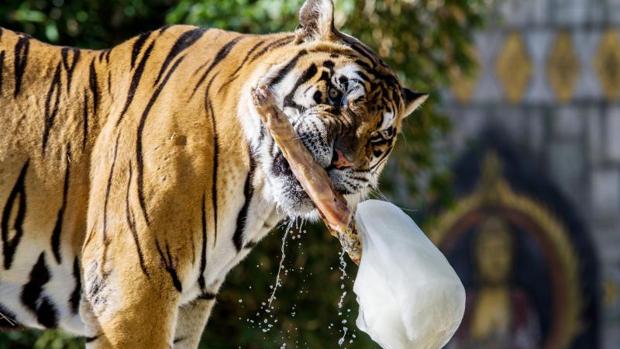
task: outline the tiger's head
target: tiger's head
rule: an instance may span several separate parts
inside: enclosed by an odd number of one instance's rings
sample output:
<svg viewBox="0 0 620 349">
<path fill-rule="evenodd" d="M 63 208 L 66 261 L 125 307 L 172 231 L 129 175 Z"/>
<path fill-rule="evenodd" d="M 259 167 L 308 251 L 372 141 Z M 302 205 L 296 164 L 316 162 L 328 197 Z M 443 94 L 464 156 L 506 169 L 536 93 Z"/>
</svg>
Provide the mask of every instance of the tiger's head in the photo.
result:
<svg viewBox="0 0 620 349">
<path fill-rule="evenodd" d="M 300 25 L 288 44 L 263 60 L 264 68 L 255 78 L 257 82 L 269 79 L 272 83 L 272 90 L 280 107 L 289 118 L 303 143 L 309 149 L 316 161 L 325 168 L 335 187 L 353 205 L 366 196 L 371 189 L 377 186 L 379 176 L 393 148 L 403 120 L 426 100 L 427 95 L 402 87 L 397 77 L 383 61 L 370 49 L 358 40 L 337 30 L 334 25 L 334 10 L 332 0 L 307 0 L 299 12 Z M 267 183 L 277 205 L 290 217 L 301 216 L 311 218 L 315 212 L 313 204 L 293 175 L 287 161 L 259 121 L 259 117 L 254 108 L 249 106 L 253 127 L 245 131 L 267 177 Z"/>
</svg>

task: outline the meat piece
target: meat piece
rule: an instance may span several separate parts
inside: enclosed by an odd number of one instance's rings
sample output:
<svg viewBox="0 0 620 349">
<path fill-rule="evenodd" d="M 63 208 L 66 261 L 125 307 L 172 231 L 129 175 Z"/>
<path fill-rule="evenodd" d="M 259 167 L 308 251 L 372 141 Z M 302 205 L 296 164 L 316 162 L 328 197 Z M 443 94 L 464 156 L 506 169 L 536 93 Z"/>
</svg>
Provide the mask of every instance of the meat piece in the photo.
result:
<svg viewBox="0 0 620 349">
<path fill-rule="evenodd" d="M 258 87 L 252 91 L 253 100 L 262 121 L 281 150 L 285 159 L 287 160 L 294 175 L 315 205 L 322 219 L 333 235 L 339 239 L 344 249 L 355 263 L 359 264 L 361 256 L 361 244 L 353 222 L 352 214 L 343 196 L 335 190 L 327 173 L 314 159 L 310 153 L 300 140 L 286 116 L 277 106 L 273 95 L 267 83 Z"/>
</svg>

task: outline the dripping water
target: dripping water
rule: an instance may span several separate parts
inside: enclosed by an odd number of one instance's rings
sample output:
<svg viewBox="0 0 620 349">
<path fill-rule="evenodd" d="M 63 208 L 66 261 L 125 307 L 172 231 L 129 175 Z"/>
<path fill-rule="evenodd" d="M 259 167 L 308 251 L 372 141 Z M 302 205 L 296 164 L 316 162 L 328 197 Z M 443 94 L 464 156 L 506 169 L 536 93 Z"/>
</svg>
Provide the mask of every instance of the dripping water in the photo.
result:
<svg viewBox="0 0 620 349">
<path fill-rule="evenodd" d="M 275 298 L 276 291 L 281 285 L 281 278 L 280 278 L 286 256 L 285 250 L 287 238 L 293 226 L 297 221 L 297 220 L 293 221 L 290 221 L 287 226 L 284 233 L 282 240 L 281 249 L 281 256 L 276 277 L 276 281 L 272 288 L 272 292 L 268 300 L 268 308 L 272 310 L 272 304 Z M 299 227 L 296 225 L 298 229 Z"/>
<path fill-rule="evenodd" d="M 338 304 L 338 316 L 342 318 L 341 322 L 342 326 L 342 335 L 338 341 L 338 345 L 342 347 L 345 342 L 348 330 L 346 316 L 343 312 L 343 307 L 345 298 L 348 292 L 346 290 L 345 282 L 348 276 L 346 269 L 347 267 L 347 263 L 345 259 L 345 252 L 343 248 L 339 255 L 339 269 L 341 274 L 340 279 L 340 288 L 342 291 Z"/>
</svg>

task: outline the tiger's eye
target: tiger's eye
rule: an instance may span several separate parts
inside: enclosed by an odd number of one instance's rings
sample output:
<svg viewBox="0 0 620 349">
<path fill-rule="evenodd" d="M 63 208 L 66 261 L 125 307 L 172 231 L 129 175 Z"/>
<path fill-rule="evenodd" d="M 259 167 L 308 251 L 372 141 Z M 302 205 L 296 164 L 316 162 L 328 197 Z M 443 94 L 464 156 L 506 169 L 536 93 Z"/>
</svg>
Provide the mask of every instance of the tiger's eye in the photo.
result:
<svg viewBox="0 0 620 349">
<path fill-rule="evenodd" d="M 331 87 L 330 87 L 328 91 L 329 100 L 331 105 L 337 107 L 343 106 L 342 105 L 342 94 L 338 89 Z"/>
<path fill-rule="evenodd" d="M 338 90 L 334 88 L 330 88 L 329 90 L 329 94 L 330 98 L 334 99 L 338 97 L 339 93 L 339 91 Z"/>
</svg>

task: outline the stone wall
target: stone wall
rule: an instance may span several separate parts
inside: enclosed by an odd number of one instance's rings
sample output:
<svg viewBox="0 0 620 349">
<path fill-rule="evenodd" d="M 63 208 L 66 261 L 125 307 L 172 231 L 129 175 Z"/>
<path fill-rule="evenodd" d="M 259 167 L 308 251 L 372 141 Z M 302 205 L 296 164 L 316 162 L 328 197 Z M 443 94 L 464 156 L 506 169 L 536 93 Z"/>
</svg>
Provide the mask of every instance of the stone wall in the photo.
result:
<svg viewBox="0 0 620 349">
<path fill-rule="evenodd" d="M 444 94 L 444 109 L 455 127 L 446 145 L 456 154 L 462 151 L 486 129 L 495 128 L 509 135 L 510 141 L 531 160 L 532 166 L 551 178 L 580 214 L 592 237 L 600 263 L 602 282 L 602 348 L 615 349 L 620 346 L 620 0 L 511 0 L 498 2 L 493 18 L 497 18 L 484 31 L 477 34 L 475 52 L 480 68 L 470 76 L 455 76 L 453 87 Z"/>
</svg>

